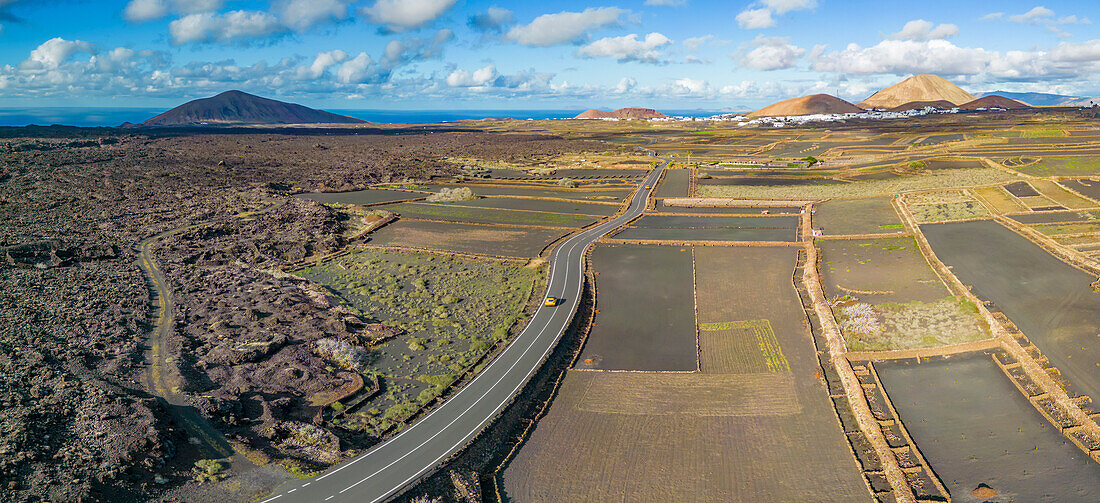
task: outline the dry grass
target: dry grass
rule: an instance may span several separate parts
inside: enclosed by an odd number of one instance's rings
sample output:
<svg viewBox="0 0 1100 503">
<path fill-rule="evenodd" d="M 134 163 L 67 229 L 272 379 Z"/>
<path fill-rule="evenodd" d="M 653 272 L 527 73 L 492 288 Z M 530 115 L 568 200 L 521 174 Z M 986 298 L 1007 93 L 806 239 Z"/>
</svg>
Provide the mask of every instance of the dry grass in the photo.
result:
<svg viewBox="0 0 1100 503">
<path fill-rule="evenodd" d="M 979 203 L 973 199 L 969 200 L 945 203 L 910 206 L 910 210 L 917 222 L 923 223 L 965 220 L 977 218 L 989 217 L 989 212 Z"/>
<path fill-rule="evenodd" d="M 1061 186 L 1054 182 L 1049 180 L 1032 180 L 1030 183 L 1037 191 L 1065 207 L 1072 209 L 1091 208 L 1097 206 L 1095 203 L 1070 192 Z"/>
<path fill-rule="evenodd" d="M 923 174 L 884 180 L 867 180 L 835 185 L 771 186 L 750 186 L 710 185 L 699 186 L 698 191 L 701 196 L 708 197 L 773 199 L 816 199 L 887 195 L 909 191 L 954 188 L 988 185 L 1010 181 L 1015 178 L 1000 170 L 989 168 L 934 171 Z"/>
<path fill-rule="evenodd" d="M 932 302 L 915 301 L 902 304 L 888 303 L 873 305 L 851 300 L 838 301 L 833 309 L 850 350 L 886 350 L 934 347 L 974 341 L 989 337 L 988 329 L 977 314 L 977 308 L 968 302 L 954 297 L 949 297 Z"/>
<path fill-rule="evenodd" d="M 1000 214 L 1027 211 L 1027 207 L 1023 205 L 1000 186 L 994 187 L 984 187 L 971 190 L 990 205 L 996 213 Z"/>
</svg>

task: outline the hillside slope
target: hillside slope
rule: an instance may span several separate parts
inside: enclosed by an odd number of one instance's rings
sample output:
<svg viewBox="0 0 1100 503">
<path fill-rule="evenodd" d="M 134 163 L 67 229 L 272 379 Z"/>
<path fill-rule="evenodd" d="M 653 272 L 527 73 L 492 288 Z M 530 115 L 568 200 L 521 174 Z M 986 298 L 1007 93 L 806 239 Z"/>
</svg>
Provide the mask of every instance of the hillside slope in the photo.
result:
<svg viewBox="0 0 1100 503">
<path fill-rule="evenodd" d="M 577 119 L 639 119 L 664 118 L 668 116 L 654 109 L 644 108 L 622 108 L 612 111 L 607 111 L 592 109 L 583 112 L 575 117 Z"/>
<path fill-rule="evenodd" d="M 959 106 L 960 110 L 970 110 L 996 108 L 1011 110 L 1033 108 L 1026 104 L 1012 99 L 994 95 L 989 95 Z"/>
<path fill-rule="evenodd" d="M 899 83 L 879 91 L 857 105 L 863 108 L 870 109 L 891 109 L 915 101 L 948 101 L 955 105 L 961 105 L 975 100 L 974 96 L 939 76 L 927 74 L 913 76 Z"/>
<path fill-rule="evenodd" d="M 197 99 L 179 106 L 145 121 L 140 125 L 147 126 L 171 126 L 205 124 L 218 125 L 243 124 L 300 124 L 337 123 L 342 124 L 367 123 L 363 120 L 261 97 L 235 90 L 230 90 L 209 98 Z"/>
<path fill-rule="evenodd" d="M 838 114 L 863 112 L 860 108 L 848 102 L 833 96 L 825 94 L 815 94 L 781 101 L 756 111 L 747 115 L 751 117 L 782 116 L 792 116 L 818 114 Z"/>
</svg>

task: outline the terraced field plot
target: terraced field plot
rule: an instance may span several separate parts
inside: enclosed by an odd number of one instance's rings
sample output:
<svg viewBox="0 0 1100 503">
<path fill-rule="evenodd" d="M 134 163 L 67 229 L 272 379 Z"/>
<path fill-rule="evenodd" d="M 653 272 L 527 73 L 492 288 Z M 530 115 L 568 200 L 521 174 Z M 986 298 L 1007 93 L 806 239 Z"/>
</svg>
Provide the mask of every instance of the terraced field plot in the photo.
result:
<svg viewBox="0 0 1100 503">
<path fill-rule="evenodd" d="M 1070 209 L 1092 208 L 1098 205 L 1094 202 L 1089 200 L 1068 191 L 1053 181 L 1047 180 L 1032 180 L 1031 183 L 1039 192 L 1056 203 Z"/>
<path fill-rule="evenodd" d="M 601 216 L 578 213 L 572 214 L 535 211 L 531 210 L 507 210 L 467 205 L 463 203 L 403 203 L 381 207 L 404 218 L 466 223 L 505 224 L 535 226 L 579 228 L 599 220 Z"/>
<path fill-rule="evenodd" d="M 388 326 L 401 328 L 403 333 L 366 351 L 338 353 L 345 359 L 333 364 L 357 371 L 378 374 L 382 379 L 383 392 L 348 412 L 340 422 L 345 428 L 374 435 L 431 401 L 460 374 L 475 363 L 498 342 L 509 338 L 512 330 L 522 325 L 524 311 L 539 275 L 537 269 L 505 265 L 501 263 L 366 249 L 325 261 L 296 272 L 300 276 L 328 288 L 351 307 Z"/>
<path fill-rule="evenodd" d="M 1077 222 L 1086 222 L 1097 219 L 1087 212 L 1051 212 L 1049 213 L 1032 213 L 1018 214 L 1009 216 L 1011 219 L 1024 224 L 1041 224 L 1054 223 Z"/>
<path fill-rule="evenodd" d="M 659 215 L 648 214 L 635 221 L 631 226 L 650 228 L 704 228 L 708 229 L 725 228 L 759 228 L 766 229 L 770 228 L 795 230 L 798 226 L 800 220 L 795 216 L 693 216 Z"/>
<path fill-rule="evenodd" d="M 463 253 L 522 258 L 529 258 L 537 256 L 545 246 L 563 236 L 570 231 L 566 229 L 480 225 L 456 223 L 410 220 L 399 220 L 371 233 L 369 243 L 378 245 L 428 249 Z"/>
<path fill-rule="evenodd" d="M 1100 339 L 1100 295 L 1092 291 L 1090 284 L 1097 279 L 1060 261 L 1035 244 L 993 221 L 955 223 L 924 225 L 922 229 L 939 258 L 953 269 L 954 274 L 967 285 L 972 285 L 974 293 L 983 300 L 991 301 L 1012 320 L 1060 371 L 1072 391 L 1094 397 L 1100 396 Z"/>
<path fill-rule="evenodd" d="M 503 474 L 504 488 L 509 499 L 526 502 L 717 501 L 740 502 L 771 501 L 855 502 L 872 500 L 820 382 L 814 377 L 818 364 L 811 340 L 800 322 L 805 318 L 791 281 L 796 251 L 790 249 L 701 247 L 695 249 L 701 320 L 742 320 L 708 327 L 748 333 L 768 341 L 767 352 L 757 346 L 722 343 L 703 347 L 703 361 L 726 362 L 724 368 L 710 367 L 716 372 L 666 374 L 570 370 L 549 410 Z M 777 474 L 799 474 L 797 483 Z M 726 341 L 746 334 L 729 333 Z M 599 299 L 610 296 L 601 286 Z"/>
<path fill-rule="evenodd" d="M 817 243 L 822 252 L 821 270 L 823 287 L 827 295 L 833 299 L 833 310 L 849 348 L 853 350 L 876 350 L 942 346 L 989 338 L 988 329 L 978 315 L 975 307 L 951 295 L 924 259 L 913 238 L 884 238 L 872 240 L 824 240 Z"/>
<path fill-rule="evenodd" d="M 833 199 L 814 206 L 813 224 L 815 228 L 821 229 L 825 235 L 893 234 L 892 233 L 904 232 L 904 226 L 892 205 L 890 197 L 873 197 L 854 199 Z"/>
<path fill-rule="evenodd" d="M 763 214 L 780 215 L 787 214 L 796 215 L 801 213 L 801 207 L 792 206 L 784 207 L 745 207 L 723 206 L 688 206 L 666 205 L 663 199 L 656 199 L 655 207 L 650 213 L 698 214 L 733 215 L 758 214 Z"/>
<path fill-rule="evenodd" d="M 1100 152 L 1090 152 L 1086 155 L 1074 156 L 1063 156 L 1064 152 L 1054 150 L 1046 152 L 1037 152 L 1031 155 L 1043 156 L 1039 163 L 1017 169 L 1022 172 L 1038 176 L 1088 176 L 1100 174 Z"/>
<path fill-rule="evenodd" d="M 599 201 L 622 202 L 634 191 L 635 187 L 622 186 L 618 185 L 612 186 L 595 185 L 571 190 L 539 186 L 530 184 L 500 185 L 487 185 L 464 184 L 460 185 L 435 185 L 427 186 L 426 190 L 437 193 L 441 188 L 452 187 L 468 187 L 478 196 L 515 196 L 566 199 L 582 201 Z"/>
<path fill-rule="evenodd" d="M 619 211 L 619 204 L 604 204 L 574 201 L 561 201 L 525 198 L 499 197 L 485 197 L 472 200 L 453 203 L 431 203 L 443 206 L 456 206 L 486 208 L 506 210 L 520 210 L 532 212 L 604 216 L 609 216 Z"/>
<path fill-rule="evenodd" d="M 666 169 L 663 174 L 654 194 L 656 198 L 680 197 L 684 197 L 688 196 L 690 170 L 684 169 Z"/>
<path fill-rule="evenodd" d="M 593 270 L 598 273 L 596 280 L 599 313 L 581 355 L 580 361 L 585 368 L 621 370 L 669 370 L 690 371 L 697 370 L 691 248 L 665 246 L 598 245 L 591 252 Z"/>
<path fill-rule="evenodd" d="M 1024 197 L 1032 197 L 1041 195 L 1028 182 L 1024 182 L 1016 182 L 1004 185 L 1004 188 L 1011 194 L 1017 197 L 1023 198 Z"/>
<path fill-rule="evenodd" d="M 973 193 L 992 207 L 995 213 L 1002 214 L 1015 212 L 1028 211 L 1028 207 L 1023 204 L 1016 198 L 1007 192 L 1003 187 L 997 186 L 972 189 Z"/>
<path fill-rule="evenodd" d="M 318 193 L 300 194 L 299 197 L 316 201 L 325 204 L 337 203 L 342 204 L 375 204 L 428 197 L 428 193 L 400 190 L 376 189 L 367 189 L 359 191 L 330 193 Z"/>
<path fill-rule="evenodd" d="M 1089 179 L 1078 179 L 1076 180 L 1062 180 L 1060 183 L 1066 187 L 1079 193 L 1095 201 L 1100 201 L 1100 181 Z"/>
<path fill-rule="evenodd" d="M 723 176 L 712 176 L 709 178 L 701 179 L 696 182 L 701 185 L 734 185 L 757 186 L 792 186 L 815 185 L 834 185 L 845 184 L 846 182 L 839 180 L 827 178 L 813 177 L 787 177 L 783 178 L 771 177 L 745 177 Z"/>
<path fill-rule="evenodd" d="M 885 389 L 916 444 L 949 491 L 954 501 L 1087 502 L 1100 500 L 1100 468 L 1049 424 L 1016 389 L 988 355 L 972 354 L 915 363 L 911 359 L 874 363 Z M 997 491 L 998 497 L 976 498 L 969 494 L 982 483 Z"/>
</svg>

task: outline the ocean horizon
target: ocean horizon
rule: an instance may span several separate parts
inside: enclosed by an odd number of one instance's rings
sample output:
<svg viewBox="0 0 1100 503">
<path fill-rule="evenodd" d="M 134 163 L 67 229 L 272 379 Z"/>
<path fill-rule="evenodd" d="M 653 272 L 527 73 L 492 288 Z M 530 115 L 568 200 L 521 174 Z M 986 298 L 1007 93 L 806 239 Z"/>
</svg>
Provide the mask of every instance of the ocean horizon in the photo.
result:
<svg viewBox="0 0 1100 503">
<path fill-rule="evenodd" d="M 24 108 L 0 108 L 0 126 L 17 127 L 32 125 L 46 126 L 51 125 L 62 125 L 82 127 L 115 127 L 127 122 L 140 123 L 167 110 L 163 108 L 87 107 L 28 107 Z M 405 110 L 352 109 L 325 109 L 331 112 L 381 124 L 426 123 L 435 123 L 493 118 L 530 119 L 534 120 L 571 118 L 584 111 L 583 109 L 513 109 Z M 677 110 L 661 109 L 664 114 L 675 116 L 702 117 L 725 113 L 717 110 Z"/>
</svg>

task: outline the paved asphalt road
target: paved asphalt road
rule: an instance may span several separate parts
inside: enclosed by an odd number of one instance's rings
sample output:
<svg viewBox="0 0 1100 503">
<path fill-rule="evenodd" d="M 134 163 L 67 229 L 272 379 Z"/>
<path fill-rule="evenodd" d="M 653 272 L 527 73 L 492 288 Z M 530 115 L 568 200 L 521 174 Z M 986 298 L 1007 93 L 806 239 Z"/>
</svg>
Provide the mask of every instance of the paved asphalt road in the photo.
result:
<svg viewBox="0 0 1100 503">
<path fill-rule="evenodd" d="M 596 239 L 643 212 L 650 192 L 645 186 L 653 186 L 666 165 L 667 160 L 647 176 L 641 189 L 637 191 L 624 215 L 573 236 L 557 246 L 550 258 L 551 269 L 547 295 L 564 298 L 557 307 L 540 306 L 521 334 L 476 377 L 438 407 L 393 438 L 315 478 L 292 481 L 279 488 L 273 496 L 263 499 L 260 503 L 317 502 L 333 502 L 377 503 L 391 498 L 436 468 L 438 464 L 462 448 L 489 424 L 539 368 L 568 326 L 577 308 L 583 283 L 585 251 Z"/>
</svg>

